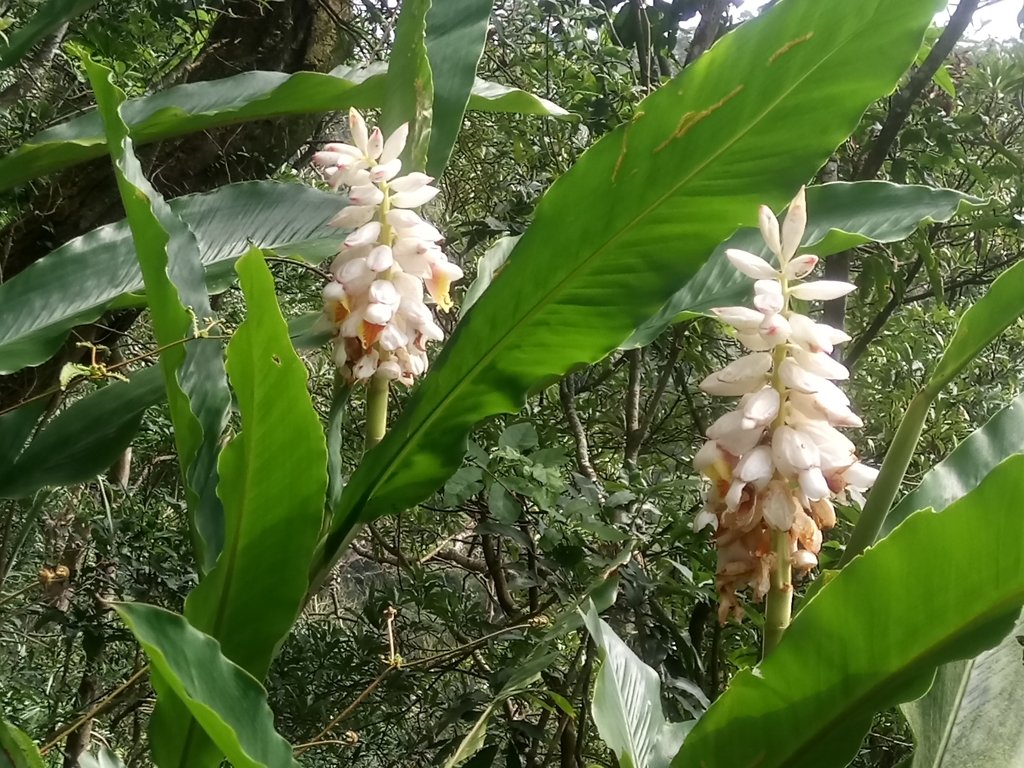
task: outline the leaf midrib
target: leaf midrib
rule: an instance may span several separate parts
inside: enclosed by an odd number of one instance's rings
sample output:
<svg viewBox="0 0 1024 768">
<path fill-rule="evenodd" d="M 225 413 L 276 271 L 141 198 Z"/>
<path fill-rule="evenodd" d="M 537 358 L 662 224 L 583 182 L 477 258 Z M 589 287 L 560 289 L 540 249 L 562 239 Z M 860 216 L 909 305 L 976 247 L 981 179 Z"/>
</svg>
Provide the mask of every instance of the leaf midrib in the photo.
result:
<svg viewBox="0 0 1024 768">
<path fill-rule="evenodd" d="M 833 46 L 820 60 L 818 64 L 806 71 L 802 77 L 797 78 L 789 88 L 783 91 L 740 132 L 716 152 L 712 153 L 673 186 L 596 249 L 558 283 L 546 296 L 550 298 L 560 294 L 566 282 L 573 279 L 622 236 L 631 231 L 643 220 L 662 205 L 682 187 L 699 175 L 715 160 L 741 140 L 779 106 L 781 102 L 835 56 L 838 50 L 845 48 L 855 33 L 871 25 L 863 24 L 844 38 L 841 45 Z M 390 461 L 385 464 L 382 470 L 374 475 L 363 498 L 355 501 L 340 522 L 346 526 L 351 511 L 364 508 L 385 477 L 390 474 L 394 466 L 401 463 L 421 434 L 429 428 L 468 382 L 475 379 L 479 370 L 484 367 L 503 349 L 508 338 L 522 327 L 528 325 L 534 316 L 553 302 L 538 300 L 518 321 L 506 330 L 457 382 L 421 422 L 414 428 Z M 866 19 L 873 19 L 877 14 L 878 6 L 877 2 L 874 10 Z"/>
<path fill-rule="evenodd" d="M 821 727 L 804 730 L 805 738 L 795 743 L 790 743 L 790 751 L 771 764 L 782 767 L 789 765 L 788 759 L 799 755 L 806 744 L 819 743 L 845 719 L 851 710 L 861 706 L 872 695 L 899 677 L 903 670 L 918 665 L 927 657 L 947 646 L 953 644 L 986 620 L 991 620 L 1008 613 L 1014 608 L 1024 603 L 1024 587 L 1019 586 L 1001 600 L 990 605 L 989 609 L 971 615 L 952 632 L 943 635 L 916 653 L 898 670 L 884 676 L 878 684 L 866 687 L 861 693 L 852 699 L 844 697 L 847 706 L 842 706 Z M 919 670 L 916 674 L 923 674 L 924 670 Z"/>
</svg>

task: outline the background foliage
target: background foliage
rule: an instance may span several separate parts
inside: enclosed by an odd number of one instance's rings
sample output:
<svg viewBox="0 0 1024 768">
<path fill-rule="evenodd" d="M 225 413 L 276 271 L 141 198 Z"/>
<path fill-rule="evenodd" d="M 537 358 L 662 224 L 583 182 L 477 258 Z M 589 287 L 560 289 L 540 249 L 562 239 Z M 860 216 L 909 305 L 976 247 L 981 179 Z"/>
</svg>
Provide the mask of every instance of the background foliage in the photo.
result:
<svg viewBox="0 0 1024 768">
<path fill-rule="evenodd" d="M 573 611 L 586 594 L 634 654 L 657 672 L 665 718 L 677 724 L 701 714 L 758 657 L 757 606 L 746 625 L 715 623 L 714 556 L 705 537 L 690 530 L 700 491 L 689 461 L 718 408 L 695 385 L 737 350 L 720 325 L 688 315 L 535 394 L 517 414 L 493 419 L 474 431 L 465 459 L 441 490 L 412 510 L 368 524 L 308 606 L 270 668 L 267 687 L 278 730 L 310 766 L 582 766 L 614 764 L 589 714 L 600 652 Z M 45 748 L 46 764 L 73 767 L 88 749 L 107 744 L 131 767 L 149 765 L 146 731 L 154 703 L 142 650 L 107 601 L 141 600 L 177 611 L 197 581 L 169 411 L 143 372 L 122 383 L 81 382 L 29 411 L 13 407 L 52 388 L 64 363 L 89 364 L 94 343 L 104 363 L 139 371 L 162 336 L 136 297 L 142 282 L 127 279 L 101 301 L 79 308 L 46 306 L 34 361 L 55 360 L 0 381 L 0 711 Z M 839 316 L 853 337 L 844 361 L 854 369 L 851 399 L 869 417 L 856 443 L 876 466 L 963 314 L 1001 271 L 1019 261 L 1024 189 L 1024 46 L 1018 42 L 970 41 L 934 30 L 922 52 L 958 43 L 934 78 L 906 78 L 896 96 L 874 104 L 819 181 L 872 179 L 954 188 L 979 199 L 975 208 L 949 209 L 908 234 L 839 243 L 833 250 L 859 286 Z M 471 276 L 501 262 L 502 238 L 523 234 L 544 191 L 602 136 L 632 118 L 638 101 L 743 20 L 727 1 L 595 2 L 508 0 L 495 3 L 480 63 L 480 76 L 545 98 L 571 112 L 569 120 L 469 111 L 430 215 L 447 236 L 447 250 Z M 0 144 L 5 151 L 93 105 L 76 52 L 83 49 L 109 68 L 130 98 L 174 84 L 215 79 L 254 69 L 324 71 L 386 59 L 397 19 L 389 3 L 143 0 L 130 5 L 77 3 L 77 16 L 47 31 L 21 62 L 0 71 Z M 316 147 L 345 135 L 340 113 L 225 126 L 139 148 L 141 168 L 165 198 L 193 195 L 170 206 L 195 229 L 205 264 L 239 256 L 248 246 L 189 218 L 232 202 L 218 186 L 232 182 L 234 201 L 267 195 L 254 242 L 283 258 L 270 261 L 285 319 L 299 318 L 318 307 L 320 275 L 285 259 L 296 242 L 307 259 L 330 253 L 333 231 L 297 231 L 264 180 L 315 183 L 307 163 Z M 102 159 L 6 190 L 0 200 L 0 278 L 42 272 L 39 285 L 86 279 L 102 249 L 79 235 L 124 216 L 108 160 Z M 934 399 L 904 489 L 1018 395 L 1024 330 L 1017 322 Z M 97 424 L 64 423 L 53 444 L 78 440 L 88 471 L 55 476 L 65 486 L 45 487 L 15 469 L 19 439 L 45 409 L 56 431 L 72 403 L 135 385 L 106 427 L 137 432 L 129 450 L 107 456 Z M 886 768 L 909 758 L 912 738 L 902 712 L 893 707 L 877 718 L 853 765 Z M 302 351 L 315 405 L 325 421 L 331 408 L 332 365 L 321 349 Z M 245 301 L 225 270 L 212 303 L 228 331 L 243 324 Z M 340 439 L 346 473 L 361 453 L 360 392 L 356 393 Z M 823 550 L 822 565 L 834 565 L 853 523 L 847 510 Z M 24 0 L 4 6 L 5 25 L 18 28 L 45 4 Z M 68 241 L 66 266 L 46 273 L 40 257 Z M 306 207 L 325 205 L 322 191 L 296 188 Z M 68 344 L 53 340 L 53 325 L 75 329 Z M 244 402 L 230 423 L 246 427 Z M 157 612 L 132 622 L 164 621 Z"/>
</svg>

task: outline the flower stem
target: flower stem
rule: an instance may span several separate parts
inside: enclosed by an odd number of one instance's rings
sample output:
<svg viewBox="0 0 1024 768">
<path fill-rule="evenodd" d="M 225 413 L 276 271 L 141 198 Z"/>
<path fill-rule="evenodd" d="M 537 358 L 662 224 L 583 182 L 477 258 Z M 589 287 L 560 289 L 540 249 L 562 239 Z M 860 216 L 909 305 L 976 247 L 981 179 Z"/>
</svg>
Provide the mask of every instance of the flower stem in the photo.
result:
<svg viewBox="0 0 1024 768">
<path fill-rule="evenodd" d="M 389 385 L 389 380 L 381 376 L 373 376 L 370 381 L 366 409 L 367 416 L 365 445 L 366 451 L 380 443 L 386 433 L 387 425 Z"/>
<path fill-rule="evenodd" d="M 771 587 L 767 596 L 762 658 L 766 656 L 777 646 L 791 619 L 793 595 L 791 558 L 790 553 L 791 546 L 788 531 L 773 531 L 772 538 L 775 560 L 771 575 Z"/>
<path fill-rule="evenodd" d="M 884 460 L 877 478 L 871 490 L 839 564 L 840 569 L 875 542 L 896 497 L 919 440 L 932 402 L 938 393 L 937 389 L 926 387 L 915 396 L 902 419 Z"/>
</svg>

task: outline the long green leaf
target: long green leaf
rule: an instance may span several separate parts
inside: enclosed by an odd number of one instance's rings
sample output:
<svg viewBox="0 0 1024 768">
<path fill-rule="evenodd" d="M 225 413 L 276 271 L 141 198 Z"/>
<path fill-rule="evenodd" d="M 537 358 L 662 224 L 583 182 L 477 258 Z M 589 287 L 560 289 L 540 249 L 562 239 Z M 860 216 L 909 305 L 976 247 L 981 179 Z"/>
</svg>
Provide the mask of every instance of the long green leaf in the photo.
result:
<svg viewBox="0 0 1024 768">
<path fill-rule="evenodd" d="M 158 368 L 149 368 L 132 375 L 129 381 L 108 384 L 71 405 L 43 428 L 27 446 L 17 460 L 0 468 L 0 497 L 14 499 L 25 497 L 45 487 L 76 484 L 90 480 L 110 467 L 136 434 L 144 412 L 164 398 L 164 382 Z"/>
<path fill-rule="evenodd" d="M 947 664 L 938 671 L 934 684 L 925 696 L 901 707 L 915 735 L 916 748 L 910 768 L 975 768 L 981 766 L 1015 766 L 1024 764 L 1024 731 L 1019 727 L 1024 720 L 1024 665 L 1019 637 L 1024 636 L 1024 614 L 1001 644 L 971 659 Z"/>
<path fill-rule="evenodd" d="M 13 465 L 24 449 L 47 405 L 46 399 L 42 398 L 21 405 L 0 416 L 0 485 L 8 472 L 7 468 Z"/>
<path fill-rule="evenodd" d="M 935 369 L 908 407 L 895 435 L 840 563 L 845 564 L 875 540 L 896 497 L 926 421 L 930 405 L 940 392 L 1000 334 L 1024 313 L 1024 262 L 1019 262 L 1000 274 L 981 298 L 965 312 Z"/>
<path fill-rule="evenodd" d="M 501 274 L 468 313 L 382 443 L 365 457 L 344 491 L 316 577 L 321 579 L 358 522 L 406 508 L 425 498 L 458 465 L 471 427 L 486 416 L 518 410 L 529 392 L 547 384 L 577 364 L 599 361 L 663 306 L 739 223 L 753 223 L 758 203 L 779 204 L 807 179 L 854 127 L 867 104 L 890 91 L 915 53 L 938 0 L 843 4 L 788 0 L 722 38 L 705 56 L 641 103 L 634 121 L 599 140 L 544 196 L 529 230 L 518 243 Z"/>
<path fill-rule="evenodd" d="M 1024 733 L 1014 724 L 1024 721 L 1024 698 L 1019 695 L 1024 686 L 1024 665 L 1017 636 L 1024 635 L 1024 620 L 1022 616 L 1015 628 L 999 646 L 973 659 L 951 663 L 939 669 L 933 688 L 921 699 L 905 704 L 902 708 L 915 733 L 917 747 L 911 768 L 970 768 L 986 765 L 1017 765 L 1024 757 Z M 914 490 L 903 498 L 886 519 L 883 537 L 905 520 L 914 510 L 927 507 L 941 511 L 976 488 L 1000 462 L 1024 450 L 1024 398 L 1023 394 L 966 439 L 944 460 L 932 467 Z"/>
<path fill-rule="evenodd" d="M 252 250 L 236 264 L 247 309 L 246 319 L 234 334 L 227 350 L 227 370 L 237 401 L 242 430 L 221 453 L 218 494 L 224 503 L 226 523 L 225 547 L 218 562 L 186 600 L 185 615 L 193 626 L 218 640 L 225 656 L 259 679 L 263 677 L 278 646 L 298 616 L 306 591 L 309 563 L 321 531 L 327 482 L 327 450 L 321 425 L 307 389 L 307 370 L 291 346 L 287 326 L 276 300 L 273 279 L 258 250 Z M 176 722 L 180 709 L 171 704 L 171 713 L 154 714 L 154 748 L 159 747 L 162 764 L 193 768 L 207 764 L 204 750 L 189 733 L 189 722 Z"/>
<path fill-rule="evenodd" d="M 621 765 L 633 768 L 667 768 L 693 726 L 693 722 L 674 724 L 665 721 L 662 708 L 660 679 L 657 672 L 642 661 L 599 616 L 592 604 L 584 614 L 587 628 L 599 650 L 601 665 L 594 688 L 592 710 L 594 723 L 603 741 L 613 750 Z"/>
<path fill-rule="evenodd" d="M 257 71 L 244 73 L 220 80 L 176 86 L 152 95 L 127 101 L 122 110 L 137 145 L 248 121 L 295 115 L 334 112 L 352 106 L 359 108 L 376 108 L 382 105 L 387 86 L 384 65 L 375 64 L 361 68 L 341 67 L 328 74 L 311 72 L 287 73 Z M 94 111 L 43 131 L 0 160 L 0 191 L 20 185 L 27 181 L 107 154 L 108 148 L 99 114 Z M 524 91 L 477 79 L 469 105 L 471 110 L 557 116 L 567 114 L 564 109 Z"/>
<path fill-rule="evenodd" d="M 0 375 L 41 363 L 56 352 L 73 326 L 98 319 L 108 308 L 144 305 L 144 284 L 127 220 L 97 228 L 51 252 L 8 281 L 0 284 L 0 306 L 4 307 L 6 321 L 0 329 Z M 346 201 L 336 194 L 299 185 L 266 181 L 231 184 L 208 193 L 180 197 L 168 203 L 173 213 L 186 223 L 198 242 L 200 258 L 207 271 L 207 281 L 216 286 L 232 275 L 233 263 L 252 246 L 315 263 L 334 255 L 345 234 L 326 225 Z M 67 274 L 75 274 L 74 281 L 66 279 Z"/>
<path fill-rule="evenodd" d="M 9 67 L 16 63 L 34 46 L 48 36 L 55 33 L 63 24 L 96 4 L 97 0 L 49 0 L 39 8 L 25 24 L 10 34 L 7 45 L 0 47 L 0 69 Z"/>
<path fill-rule="evenodd" d="M 808 187 L 806 192 L 808 217 L 802 252 L 811 252 L 822 258 L 870 242 L 890 243 L 905 239 L 923 222 L 947 222 L 965 207 L 980 205 L 983 201 L 953 190 L 915 185 L 899 185 L 883 181 L 863 181 L 854 183 L 840 182 Z M 623 350 L 648 345 L 683 312 L 703 312 L 711 308 L 745 303 L 751 294 L 750 280 L 738 273 L 725 257 L 725 250 L 732 247 L 772 258 L 757 228 L 747 228 L 739 231 L 717 248 L 695 277 L 673 296 L 655 316 L 645 323 L 622 345 Z"/>
<path fill-rule="evenodd" d="M 428 174 L 439 178 L 447 164 L 462 124 L 484 47 L 493 0 L 433 0 L 426 22 L 426 43 L 434 89 L 432 125 L 426 168 Z"/>
<path fill-rule="evenodd" d="M 43 762 L 38 750 L 29 737 L 21 730 L 0 718 L 0 768 L 43 768 Z"/>
<path fill-rule="evenodd" d="M 386 136 L 403 123 L 409 123 L 409 132 L 403 156 L 403 165 L 408 169 L 421 170 L 425 168 L 431 133 L 433 97 L 433 77 L 426 47 L 426 17 L 431 5 L 431 0 L 403 0 L 396 28 L 395 39 L 387 71 L 388 88 L 383 101 L 381 127 Z"/>
<path fill-rule="evenodd" d="M 1024 457 L 1014 457 L 999 465 L 977 489 L 939 514 L 926 510 L 908 518 L 899 528 L 840 572 L 800 611 L 775 651 L 755 669 L 739 673 L 690 734 L 672 766 L 679 768 L 704 765 L 738 768 L 830 768 L 848 765 L 877 712 L 927 692 L 937 665 L 969 657 L 997 644 L 1014 624 L 1024 599 L 1024 523 L 1017 500 L 1024 494 Z M 750 738 L 751 728 L 756 728 L 757 738 Z"/>
<path fill-rule="evenodd" d="M 210 569 L 218 556 L 223 542 L 223 511 L 216 493 L 218 444 L 230 403 L 220 343 L 210 340 L 180 343 L 193 337 L 197 326 L 213 317 L 196 238 L 145 178 L 119 110 L 125 94 L 111 82 L 111 70 L 90 60 L 84 62 L 93 88 L 111 148 L 115 174 L 144 281 L 154 337 L 161 347 L 160 364 L 163 372 L 179 461 L 188 489 L 197 560 L 202 571 Z"/>
<path fill-rule="evenodd" d="M 153 668 L 187 706 L 188 710 L 236 768 L 298 768 L 290 746 L 274 729 L 273 716 L 266 700 L 266 692 L 257 680 L 243 669 L 224 657 L 216 640 L 192 627 L 183 617 L 160 608 L 139 603 L 115 604 L 116 610 L 140 642 Z"/>
</svg>

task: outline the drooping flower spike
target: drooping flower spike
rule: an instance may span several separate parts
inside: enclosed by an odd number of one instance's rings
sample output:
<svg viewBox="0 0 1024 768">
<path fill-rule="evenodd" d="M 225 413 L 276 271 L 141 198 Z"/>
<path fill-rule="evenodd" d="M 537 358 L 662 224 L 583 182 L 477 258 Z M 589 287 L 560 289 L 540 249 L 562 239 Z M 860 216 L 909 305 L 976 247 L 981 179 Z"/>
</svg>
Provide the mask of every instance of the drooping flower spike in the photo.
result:
<svg viewBox="0 0 1024 768">
<path fill-rule="evenodd" d="M 427 342 L 443 340 L 443 333 L 424 301 L 425 290 L 443 312 L 451 308 L 450 284 L 464 276 L 461 269 L 449 261 L 439 245 L 444 237 L 413 210 L 432 200 L 438 193 L 431 177 L 417 171 L 401 176 L 401 155 L 409 132 L 406 123 L 385 139 L 377 127 L 370 129 L 360 112 L 353 109 L 348 113 L 352 144 L 330 143 L 312 159 L 333 188 L 349 187 L 349 204 L 329 223 L 352 230 L 330 268 L 333 280 L 324 287 L 324 319 L 320 322 L 334 333 L 335 363 L 348 381 L 382 377 L 410 385 L 428 369 Z"/>
<path fill-rule="evenodd" d="M 742 613 L 736 592 L 749 587 L 756 601 L 766 596 L 777 554 L 773 549 L 773 532 L 787 531 L 792 568 L 801 573 L 816 567 L 823 533 L 837 522 L 833 502 L 845 503 L 849 498 L 861 505 L 878 472 L 858 461 L 854 445 L 836 428 L 863 426 L 843 391 L 833 382 L 849 378 L 848 370 L 830 356 L 835 346 L 850 340 L 845 333 L 792 310 L 790 299 L 813 301 L 837 299 L 855 289 L 850 283 L 823 280 L 798 283 L 815 269 L 818 259 L 812 255 L 796 255 L 807 223 L 803 188 L 792 202 L 783 225 L 765 205 L 758 210 L 761 235 L 778 262 L 777 267 L 753 253 L 731 249 L 725 254 L 736 270 L 755 280 L 753 307 L 728 307 L 711 310 L 734 329 L 749 353 L 707 377 L 699 387 L 709 394 L 740 398 L 736 408 L 722 416 L 706 431 L 709 439 L 694 458 L 695 468 L 709 480 L 704 506 L 694 523 L 695 530 L 712 526 L 718 551 L 717 585 L 720 596 L 720 620 Z"/>
</svg>

